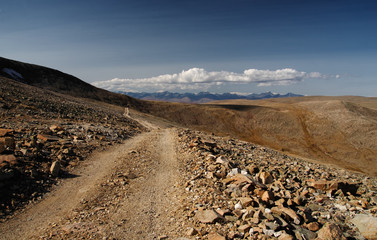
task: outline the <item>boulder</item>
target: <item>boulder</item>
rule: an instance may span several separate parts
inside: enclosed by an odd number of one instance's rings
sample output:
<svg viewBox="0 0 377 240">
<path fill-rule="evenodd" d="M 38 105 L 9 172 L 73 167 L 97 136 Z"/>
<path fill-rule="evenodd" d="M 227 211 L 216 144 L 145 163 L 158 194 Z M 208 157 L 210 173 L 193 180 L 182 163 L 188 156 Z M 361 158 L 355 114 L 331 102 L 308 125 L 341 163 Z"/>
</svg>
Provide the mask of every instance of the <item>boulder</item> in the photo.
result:
<svg viewBox="0 0 377 240">
<path fill-rule="evenodd" d="M 377 217 L 369 216 L 371 215 L 361 214 L 357 214 L 351 221 L 358 229 L 363 237 L 370 240 L 373 239 L 373 240 L 377 240 Z"/>
<path fill-rule="evenodd" d="M 342 232 L 340 228 L 337 224 L 331 223 L 326 223 L 318 232 L 318 240 L 326 240 L 330 239 L 335 240 L 346 240 L 346 238 L 344 237 Z"/>
<path fill-rule="evenodd" d="M 202 211 L 198 211 L 195 216 L 195 217 L 199 222 L 204 223 L 213 223 L 220 219 L 221 219 L 221 217 L 216 211 L 212 210 L 204 210 Z"/>
<path fill-rule="evenodd" d="M 51 166 L 50 169 L 50 171 L 51 175 L 55 177 L 59 175 L 60 169 L 61 167 L 59 162 L 58 161 L 54 161 Z"/>
</svg>

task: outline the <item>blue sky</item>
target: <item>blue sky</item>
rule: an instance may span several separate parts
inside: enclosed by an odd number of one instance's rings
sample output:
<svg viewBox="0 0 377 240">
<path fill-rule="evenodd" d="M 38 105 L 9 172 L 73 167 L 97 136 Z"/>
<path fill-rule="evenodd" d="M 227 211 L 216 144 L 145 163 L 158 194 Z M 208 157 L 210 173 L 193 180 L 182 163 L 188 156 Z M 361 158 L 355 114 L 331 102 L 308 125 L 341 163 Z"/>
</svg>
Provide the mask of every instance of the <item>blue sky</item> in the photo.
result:
<svg viewBox="0 0 377 240">
<path fill-rule="evenodd" d="M 142 91 L 158 91 L 162 90 L 198 92 L 204 90 L 214 92 L 259 92 L 270 91 L 282 93 L 291 92 L 310 95 L 352 95 L 377 96 L 377 1 L 349 0 L 316 1 L 304 0 L 230 0 L 132 1 L 94 0 L 90 1 L 26 0 L 0 0 L 0 56 L 55 68 L 76 76 L 85 81 L 113 90 L 117 88 Z M 246 74 L 255 68 L 252 75 Z"/>
</svg>

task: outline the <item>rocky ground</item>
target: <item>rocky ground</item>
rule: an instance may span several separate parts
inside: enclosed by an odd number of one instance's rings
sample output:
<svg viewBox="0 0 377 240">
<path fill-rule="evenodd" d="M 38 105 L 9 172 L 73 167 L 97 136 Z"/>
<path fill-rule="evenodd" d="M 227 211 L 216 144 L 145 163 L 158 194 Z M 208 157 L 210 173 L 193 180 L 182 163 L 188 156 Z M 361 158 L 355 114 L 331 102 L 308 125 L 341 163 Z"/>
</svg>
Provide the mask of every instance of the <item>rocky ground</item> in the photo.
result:
<svg viewBox="0 0 377 240">
<path fill-rule="evenodd" d="M 0 79 L 0 186 L 1 190 L 0 201 L 0 221 L 2 221 L 17 209 L 23 207 L 26 203 L 39 200 L 48 189 L 55 183 L 58 178 L 71 178 L 70 171 L 74 168 L 94 150 L 100 150 L 114 144 L 119 143 L 133 135 L 143 131 L 143 127 L 136 122 L 124 116 L 124 109 L 58 94 L 4 79 Z"/>
<path fill-rule="evenodd" d="M 261 146 L 256 146 L 246 142 L 205 135 L 197 132 L 187 131 L 180 132 L 181 152 L 190 152 L 195 156 L 185 163 L 186 180 L 185 217 L 193 224 L 186 233 L 196 238 L 219 239 L 364 239 L 377 239 L 377 183 L 375 179 L 359 174 L 307 162 L 301 159 L 291 157 Z"/>
<path fill-rule="evenodd" d="M 0 190 L 0 239 L 207 239 L 211 240 L 236 239 L 319 239 L 377 239 L 377 179 L 365 175 L 327 166 L 316 164 L 275 151 L 268 148 L 229 138 L 219 137 L 187 129 L 173 128 L 171 124 L 146 116 L 125 113 L 125 109 L 107 104 L 69 97 L 0 78 Z"/>
</svg>

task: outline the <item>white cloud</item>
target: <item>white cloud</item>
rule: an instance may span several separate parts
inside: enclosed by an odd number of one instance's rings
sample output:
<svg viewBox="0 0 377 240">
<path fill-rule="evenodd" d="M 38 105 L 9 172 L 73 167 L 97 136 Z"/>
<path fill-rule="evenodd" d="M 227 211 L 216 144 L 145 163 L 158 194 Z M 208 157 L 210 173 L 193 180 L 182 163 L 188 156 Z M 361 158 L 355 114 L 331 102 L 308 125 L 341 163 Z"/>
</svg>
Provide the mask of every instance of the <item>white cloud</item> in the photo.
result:
<svg viewBox="0 0 377 240">
<path fill-rule="evenodd" d="M 94 82 L 93 85 L 112 91 L 145 91 L 172 90 L 176 89 L 187 90 L 206 90 L 212 86 L 226 84 L 241 84 L 256 83 L 260 86 L 281 85 L 287 85 L 296 83 L 308 78 L 326 78 L 329 77 L 317 72 L 302 72 L 289 68 L 274 70 L 269 70 L 247 69 L 242 73 L 238 73 L 225 71 L 209 72 L 201 68 L 192 68 L 188 70 L 184 70 L 180 73 L 159 75 L 159 76 L 149 78 L 129 79 L 125 79 L 115 78 L 110 80 Z"/>
</svg>

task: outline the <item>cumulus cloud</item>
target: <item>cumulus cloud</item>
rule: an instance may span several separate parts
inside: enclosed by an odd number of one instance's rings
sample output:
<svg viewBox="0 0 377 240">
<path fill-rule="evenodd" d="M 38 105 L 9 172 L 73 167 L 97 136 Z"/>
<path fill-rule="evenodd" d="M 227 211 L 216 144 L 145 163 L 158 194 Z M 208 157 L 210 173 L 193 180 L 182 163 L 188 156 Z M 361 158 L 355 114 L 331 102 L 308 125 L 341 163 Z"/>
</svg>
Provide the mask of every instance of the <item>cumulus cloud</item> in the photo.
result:
<svg viewBox="0 0 377 240">
<path fill-rule="evenodd" d="M 202 68 L 192 68 L 188 70 L 184 70 L 180 73 L 159 75 L 155 77 L 134 79 L 127 79 L 115 78 L 110 80 L 94 82 L 93 85 L 112 91 L 142 91 L 171 90 L 177 89 L 186 90 L 205 90 L 215 85 L 230 84 L 241 84 L 256 83 L 260 86 L 281 85 L 287 85 L 299 82 L 309 78 L 326 78 L 328 77 L 318 72 L 302 72 L 289 68 L 274 70 L 268 70 L 248 69 L 243 71 L 243 73 L 238 73 L 226 71 L 207 71 Z"/>
</svg>

